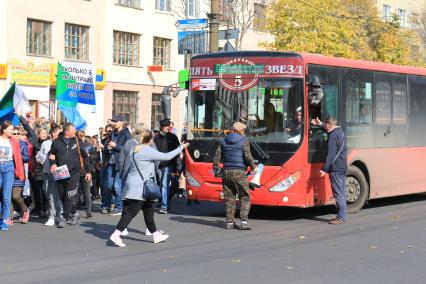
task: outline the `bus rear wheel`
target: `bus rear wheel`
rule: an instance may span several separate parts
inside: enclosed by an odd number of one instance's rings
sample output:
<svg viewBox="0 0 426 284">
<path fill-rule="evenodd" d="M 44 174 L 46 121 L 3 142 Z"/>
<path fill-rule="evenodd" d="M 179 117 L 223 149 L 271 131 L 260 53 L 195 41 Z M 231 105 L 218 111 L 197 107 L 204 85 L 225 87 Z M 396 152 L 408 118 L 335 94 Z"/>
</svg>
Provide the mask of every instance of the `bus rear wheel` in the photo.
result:
<svg viewBox="0 0 426 284">
<path fill-rule="evenodd" d="M 354 166 L 350 166 L 348 169 L 346 179 L 346 191 L 347 193 L 346 198 L 348 206 L 347 209 L 348 213 L 356 213 L 360 211 L 365 204 L 368 198 L 369 188 L 367 181 L 362 171 L 358 167 Z"/>
</svg>

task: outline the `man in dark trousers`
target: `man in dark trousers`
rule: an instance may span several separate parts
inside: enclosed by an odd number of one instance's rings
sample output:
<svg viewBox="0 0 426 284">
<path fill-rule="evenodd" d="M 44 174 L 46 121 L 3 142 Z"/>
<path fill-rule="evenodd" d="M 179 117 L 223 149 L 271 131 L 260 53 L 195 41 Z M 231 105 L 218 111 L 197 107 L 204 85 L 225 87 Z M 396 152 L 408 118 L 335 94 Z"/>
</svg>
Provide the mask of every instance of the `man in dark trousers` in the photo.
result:
<svg viewBox="0 0 426 284">
<path fill-rule="evenodd" d="M 107 146 L 107 150 L 109 150 L 109 158 L 107 174 L 108 177 L 107 182 L 107 189 L 114 193 L 114 211 L 109 214 L 112 215 L 121 215 L 122 208 L 121 191 L 122 187 L 121 180 L 119 172 L 120 167 L 121 167 L 119 158 L 120 152 L 124 146 L 127 141 L 131 139 L 131 134 L 129 130 L 126 126 L 123 121 L 123 117 L 119 115 L 113 115 L 112 122 L 114 122 L 115 128 L 111 136 L 111 140 Z"/>
<path fill-rule="evenodd" d="M 172 175 L 177 169 L 177 157 L 169 161 L 164 161 L 160 162 L 159 166 L 159 170 L 161 173 L 160 181 L 161 193 L 162 193 L 161 200 L 161 207 L 159 213 L 162 214 L 167 214 L 167 212 L 169 205 L 170 183 Z M 160 121 L 160 132 L 154 136 L 154 142 L 159 152 L 167 153 L 179 147 L 180 144 L 177 136 L 169 131 L 170 121 L 169 119 L 164 119 Z"/>
<path fill-rule="evenodd" d="M 75 198 L 78 190 L 80 175 L 80 170 L 84 171 L 86 181 L 91 181 L 91 169 L 88 155 L 87 154 L 83 147 L 83 141 L 76 136 L 76 129 L 74 125 L 70 123 L 63 123 L 63 133 L 61 133 L 57 139 L 53 140 L 50 152 L 51 173 L 54 173 L 58 167 L 66 165 L 70 176 L 69 178 L 58 180 L 57 185 L 59 195 L 63 204 L 63 214 L 64 218 L 71 221 L 70 225 L 76 225 L 80 217 L 76 210 Z M 59 220 L 58 227 L 63 227 L 63 220 Z"/>
<path fill-rule="evenodd" d="M 222 159 L 223 163 L 223 168 L 222 177 L 226 214 L 226 229 L 233 229 L 235 226 L 234 218 L 236 206 L 235 201 L 235 197 L 238 193 L 241 202 L 240 215 L 241 224 L 238 229 L 245 230 L 249 230 L 248 221 L 248 217 L 251 205 L 250 201 L 249 186 L 248 179 L 246 173 L 247 165 L 249 165 L 254 174 L 257 170 L 252 155 L 251 155 L 249 142 L 245 138 L 244 133 L 246 126 L 240 122 L 233 123 L 233 131 L 226 136 L 218 147 L 213 160 L 213 164 L 215 176 L 219 176 L 220 169 L 219 164 Z"/>
<path fill-rule="evenodd" d="M 338 211 L 337 218 L 330 220 L 329 223 L 334 225 L 343 224 L 346 220 L 347 207 L 346 198 L 346 184 L 345 184 L 347 168 L 347 150 L 345 140 L 345 135 L 341 127 L 337 125 L 337 120 L 333 117 L 328 117 L 324 125 L 318 118 L 312 120 L 312 124 L 321 126 L 326 131 L 328 136 L 327 145 L 327 156 L 323 167 L 320 172 L 321 177 L 323 177 L 328 173 L 330 177 L 333 195 L 335 199 L 336 205 Z"/>
</svg>

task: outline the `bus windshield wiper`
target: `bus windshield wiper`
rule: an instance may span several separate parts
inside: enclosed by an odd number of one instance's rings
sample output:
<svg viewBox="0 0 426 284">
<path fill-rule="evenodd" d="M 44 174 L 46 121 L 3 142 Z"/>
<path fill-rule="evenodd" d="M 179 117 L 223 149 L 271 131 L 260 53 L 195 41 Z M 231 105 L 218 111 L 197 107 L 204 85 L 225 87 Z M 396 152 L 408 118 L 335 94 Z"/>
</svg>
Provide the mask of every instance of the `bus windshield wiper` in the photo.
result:
<svg viewBox="0 0 426 284">
<path fill-rule="evenodd" d="M 260 163 L 261 162 L 264 162 L 270 158 L 270 156 L 264 151 L 263 150 L 259 145 L 253 138 L 247 137 L 247 139 L 249 142 L 251 146 L 251 147 L 255 153 L 256 153 L 259 158 Z"/>
</svg>

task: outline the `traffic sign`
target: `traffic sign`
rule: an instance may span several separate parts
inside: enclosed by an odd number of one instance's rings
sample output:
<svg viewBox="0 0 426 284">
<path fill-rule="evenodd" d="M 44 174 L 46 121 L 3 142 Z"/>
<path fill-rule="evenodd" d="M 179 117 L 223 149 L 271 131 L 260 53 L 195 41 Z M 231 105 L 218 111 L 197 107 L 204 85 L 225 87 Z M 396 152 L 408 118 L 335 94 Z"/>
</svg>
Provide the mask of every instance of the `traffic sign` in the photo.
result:
<svg viewBox="0 0 426 284">
<path fill-rule="evenodd" d="M 185 19 L 183 20 L 178 20 L 176 23 L 176 27 L 181 30 L 192 29 L 202 29 L 207 27 L 208 25 L 208 20 L 206 19 Z"/>
<path fill-rule="evenodd" d="M 219 33 L 219 40 L 227 40 L 225 39 L 232 40 L 237 39 L 239 35 L 239 30 L 237 29 L 229 29 L 227 30 L 220 30 Z"/>
</svg>

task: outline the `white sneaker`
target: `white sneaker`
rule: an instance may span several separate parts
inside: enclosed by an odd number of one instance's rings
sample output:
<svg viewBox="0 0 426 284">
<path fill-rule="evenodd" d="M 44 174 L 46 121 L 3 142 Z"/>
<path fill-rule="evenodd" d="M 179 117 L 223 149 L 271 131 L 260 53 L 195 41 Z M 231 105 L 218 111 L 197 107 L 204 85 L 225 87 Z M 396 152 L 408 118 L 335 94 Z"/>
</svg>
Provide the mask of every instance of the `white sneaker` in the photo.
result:
<svg viewBox="0 0 426 284">
<path fill-rule="evenodd" d="M 122 235 L 124 237 L 129 235 L 129 233 L 127 229 L 128 228 L 124 229 L 121 233 L 121 237 Z"/>
<path fill-rule="evenodd" d="M 161 234 L 161 233 L 157 231 L 158 232 L 153 233 L 153 243 L 158 243 L 163 242 L 169 238 L 169 235 L 165 234 Z"/>
<path fill-rule="evenodd" d="M 147 236 L 151 236 L 152 234 L 147 227 L 145 235 Z M 159 230 L 157 231 L 161 234 L 164 234 L 164 230 Z"/>
<path fill-rule="evenodd" d="M 54 217 L 49 217 L 48 221 L 43 225 L 49 226 L 53 226 L 55 225 L 55 221 Z"/>
<path fill-rule="evenodd" d="M 119 247 L 124 247 L 127 245 L 125 245 L 120 237 L 113 234 L 112 234 L 109 239 L 116 245 Z"/>
</svg>

